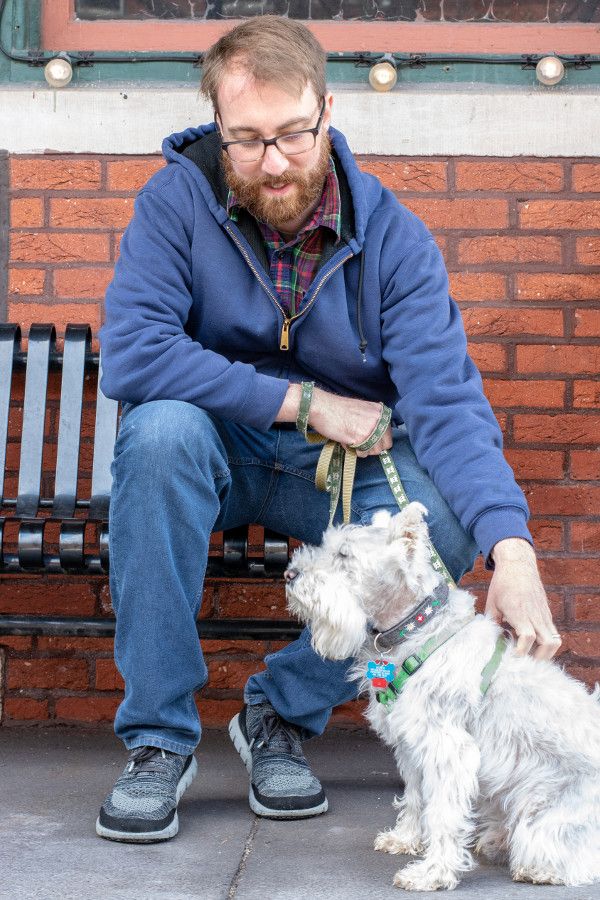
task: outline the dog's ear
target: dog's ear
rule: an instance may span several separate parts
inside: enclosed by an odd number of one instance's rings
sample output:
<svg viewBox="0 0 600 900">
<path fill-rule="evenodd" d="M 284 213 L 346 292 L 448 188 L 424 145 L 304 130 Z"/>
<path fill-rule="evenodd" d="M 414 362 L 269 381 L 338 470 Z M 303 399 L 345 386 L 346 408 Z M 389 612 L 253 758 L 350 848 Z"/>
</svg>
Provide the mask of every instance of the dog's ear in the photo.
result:
<svg viewBox="0 0 600 900">
<path fill-rule="evenodd" d="M 419 544 L 427 540 L 428 532 L 424 517 L 428 514 L 425 506 L 419 502 L 415 501 L 410 503 L 390 520 L 389 526 L 390 532 L 390 541 L 403 540 L 409 553 Z"/>
<path fill-rule="evenodd" d="M 372 518 L 371 525 L 382 528 L 388 528 L 392 518 L 391 514 L 387 510 L 383 509 L 375 512 Z"/>
</svg>

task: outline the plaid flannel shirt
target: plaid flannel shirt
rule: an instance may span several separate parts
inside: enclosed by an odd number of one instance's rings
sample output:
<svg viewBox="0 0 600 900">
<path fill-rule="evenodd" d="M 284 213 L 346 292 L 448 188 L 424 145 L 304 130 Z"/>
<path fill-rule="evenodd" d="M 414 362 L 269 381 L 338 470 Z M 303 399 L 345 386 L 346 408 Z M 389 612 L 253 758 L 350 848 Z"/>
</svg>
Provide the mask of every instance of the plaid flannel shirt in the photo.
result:
<svg viewBox="0 0 600 900">
<path fill-rule="evenodd" d="M 291 318 L 300 311 L 303 298 L 317 270 L 323 246 L 323 227 L 333 229 L 339 241 L 341 232 L 341 207 L 339 187 L 334 161 L 330 155 L 328 169 L 321 199 L 310 220 L 293 239 L 288 241 L 266 223 L 257 219 L 266 247 L 271 279 L 277 291 L 283 307 Z M 240 204 L 233 192 L 229 190 L 227 202 L 227 211 L 231 221 L 237 221 Z"/>
</svg>

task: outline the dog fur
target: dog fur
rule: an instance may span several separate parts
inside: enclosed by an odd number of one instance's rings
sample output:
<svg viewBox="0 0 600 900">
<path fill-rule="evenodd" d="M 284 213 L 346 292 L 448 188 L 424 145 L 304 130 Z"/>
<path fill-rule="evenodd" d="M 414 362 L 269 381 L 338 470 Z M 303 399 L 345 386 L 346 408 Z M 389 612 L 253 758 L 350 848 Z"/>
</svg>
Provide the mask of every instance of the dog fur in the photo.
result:
<svg viewBox="0 0 600 900">
<path fill-rule="evenodd" d="M 431 566 L 424 506 L 413 502 L 395 516 L 381 510 L 369 526 L 329 527 L 319 547 L 306 546 L 296 549 L 285 577 L 288 608 L 311 627 L 313 647 L 322 656 L 333 659 L 356 658 L 352 674 L 370 692 L 366 716 L 377 734 L 392 747 L 405 788 L 402 797 L 393 801 L 398 813 L 396 826 L 376 835 L 375 850 L 422 857 L 400 868 L 393 883 L 407 890 L 455 889 L 461 875 L 474 867 L 473 850 L 498 863 L 508 862 L 513 880 L 543 884 L 584 885 L 600 879 L 600 711 L 598 686 L 593 694 L 552 662 L 516 656 L 512 639 L 485 696 L 480 687 L 482 670 L 493 654 L 501 628 L 490 617 L 475 614 L 475 597 L 464 590 L 451 588 L 447 604 L 406 640 L 384 655 L 397 666 L 432 637 L 450 629 L 460 629 L 412 675 L 389 710 L 376 700 L 373 688 L 365 680 L 367 661 L 379 657 L 367 627 L 370 621 L 380 631 L 394 626 L 435 589 L 440 577 Z"/>
</svg>

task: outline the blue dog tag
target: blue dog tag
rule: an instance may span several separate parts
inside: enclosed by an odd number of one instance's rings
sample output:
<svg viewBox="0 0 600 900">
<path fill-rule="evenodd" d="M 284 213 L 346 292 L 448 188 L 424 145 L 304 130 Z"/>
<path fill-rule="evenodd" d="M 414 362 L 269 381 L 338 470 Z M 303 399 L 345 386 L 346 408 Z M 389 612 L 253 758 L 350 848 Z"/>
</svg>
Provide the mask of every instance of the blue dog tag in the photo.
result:
<svg viewBox="0 0 600 900">
<path fill-rule="evenodd" d="M 366 677 L 370 680 L 384 681 L 387 683 L 392 682 L 394 678 L 395 667 L 393 663 L 389 663 L 385 660 L 381 660 L 369 661 L 367 665 L 367 670 Z"/>
</svg>

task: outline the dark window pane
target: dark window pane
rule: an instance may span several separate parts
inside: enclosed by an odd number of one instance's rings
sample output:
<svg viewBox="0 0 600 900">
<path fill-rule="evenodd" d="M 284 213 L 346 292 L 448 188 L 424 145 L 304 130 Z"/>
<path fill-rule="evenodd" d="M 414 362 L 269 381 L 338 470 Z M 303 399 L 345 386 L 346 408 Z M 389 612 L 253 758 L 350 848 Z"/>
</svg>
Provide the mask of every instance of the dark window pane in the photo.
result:
<svg viewBox="0 0 600 900">
<path fill-rule="evenodd" d="M 81 19 L 199 19 L 242 18 L 267 14 L 283 14 L 295 19 L 314 20 L 375 20 L 453 22 L 553 23 L 570 22 L 600 22 L 600 0 L 76 0 L 76 14 Z"/>
</svg>

